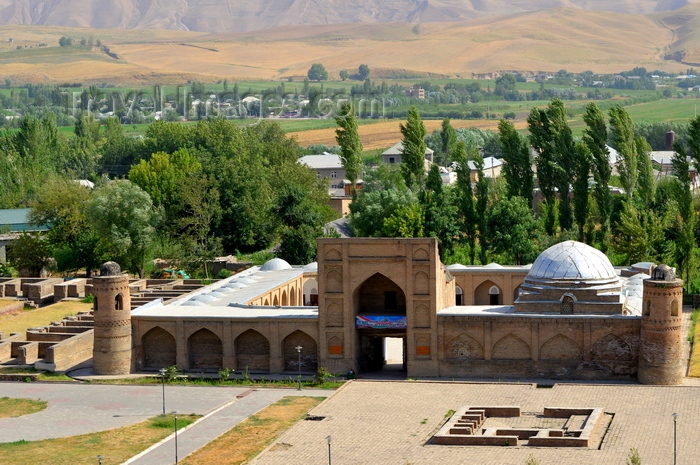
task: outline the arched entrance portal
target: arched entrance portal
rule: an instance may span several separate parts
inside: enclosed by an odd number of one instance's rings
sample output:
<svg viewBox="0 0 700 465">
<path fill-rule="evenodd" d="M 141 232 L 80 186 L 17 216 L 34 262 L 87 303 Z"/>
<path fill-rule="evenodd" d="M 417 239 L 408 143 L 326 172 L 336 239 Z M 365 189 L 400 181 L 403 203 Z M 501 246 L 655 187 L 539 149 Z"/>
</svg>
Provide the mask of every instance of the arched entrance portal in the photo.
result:
<svg viewBox="0 0 700 465">
<path fill-rule="evenodd" d="M 474 301 L 475 305 L 502 305 L 503 303 L 501 290 L 496 284 L 489 280 L 488 280 L 481 283 L 474 291 Z"/>
<path fill-rule="evenodd" d="M 353 297 L 356 318 L 357 350 L 357 358 L 360 371 L 365 372 L 372 372 L 382 370 L 388 367 L 406 371 L 406 299 L 404 291 L 393 281 L 381 273 L 376 273 L 361 284 L 355 291 Z"/>
<path fill-rule="evenodd" d="M 259 372 L 269 372 L 270 362 L 270 346 L 267 338 L 258 332 L 252 329 L 246 331 L 237 337 L 234 343 L 236 355 L 236 370 L 240 371 Z"/>
</svg>

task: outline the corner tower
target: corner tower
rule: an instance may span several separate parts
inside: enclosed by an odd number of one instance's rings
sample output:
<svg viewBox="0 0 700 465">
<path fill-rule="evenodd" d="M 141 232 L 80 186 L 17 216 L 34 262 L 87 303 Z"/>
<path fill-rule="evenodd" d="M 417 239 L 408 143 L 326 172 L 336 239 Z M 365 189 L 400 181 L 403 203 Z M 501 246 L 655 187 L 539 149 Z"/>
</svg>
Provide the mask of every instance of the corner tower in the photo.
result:
<svg viewBox="0 0 700 465">
<path fill-rule="evenodd" d="M 127 274 L 122 274 L 119 264 L 112 262 L 107 262 L 101 266 L 99 276 L 93 277 L 94 317 L 93 372 L 99 375 L 121 375 L 130 373 L 132 366 L 132 348 L 129 283 Z"/>
<path fill-rule="evenodd" d="M 660 265 L 653 270 L 651 279 L 644 280 L 642 319 L 640 337 L 640 346 L 638 372 L 638 379 L 642 384 L 663 385 L 680 385 L 684 376 L 682 330 L 682 315 L 683 281 L 676 278 L 675 271 L 667 265 Z"/>
</svg>

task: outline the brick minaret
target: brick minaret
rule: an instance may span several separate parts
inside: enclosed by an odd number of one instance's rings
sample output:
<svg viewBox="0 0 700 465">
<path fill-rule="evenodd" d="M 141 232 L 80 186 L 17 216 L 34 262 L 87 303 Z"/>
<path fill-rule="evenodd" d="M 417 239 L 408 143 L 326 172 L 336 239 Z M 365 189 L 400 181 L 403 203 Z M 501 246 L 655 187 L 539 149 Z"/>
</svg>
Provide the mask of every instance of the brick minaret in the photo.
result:
<svg viewBox="0 0 700 465">
<path fill-rule="evenodd" d="M 93 278 L 94 312 L 94 329 L 93 370 L 96 375 L 121 375 L 130 373 L 132 368 L 132 347 L 130 305 L 129 284 L 128 276 L 122 273 L 119 265 L 114 262 L 107 262 L 101 266 L 100 275 Z"/>
<path fill-rule="evenodd" d="M 652 278 L 644 281 L 642 320 L 641 325 L 638 376 L 639 381 L 644 384 L 663 385 L 677 385 L 681 383 L 685 373 L 683 358 L 682 317 L 683 281 L 676 278 L 674 270 L 665 265 L 659 265 L 652 273 Z"/>
</svg>

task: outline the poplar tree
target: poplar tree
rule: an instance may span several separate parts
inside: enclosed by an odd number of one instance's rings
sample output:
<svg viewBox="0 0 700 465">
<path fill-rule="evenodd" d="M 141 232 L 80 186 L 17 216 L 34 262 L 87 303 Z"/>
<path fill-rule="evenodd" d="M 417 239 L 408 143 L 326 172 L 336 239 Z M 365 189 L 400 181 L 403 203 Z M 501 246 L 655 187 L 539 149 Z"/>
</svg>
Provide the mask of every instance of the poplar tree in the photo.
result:
<svg viewBox="0 0 700 465">
<path fill-rule="evenodd" d="M 575 170 L 575 178 L 573 184 L 574 215 L 578 228 L 578 240 L 583 243 L 585 239 L 584 229 L 589 211 L 589 197 L 588 182 L 591 165 L 591 155 L 587 145 L 581 141 L 576 145 L 574 154 Z"/>
<path fill-rule="evenodd" d="M 449 118 L 445 118 L 442 123 L 442 129 L 440 133 L 441 147 L 443 155 L 443 159 L 442 162 L 444 166 L 448 166 L 451 162 L 451 153 L 453 149 L 455 143 L 457 139 L 457 135 L 455 130 L 452 126 Z"/>
<path fill-rule="evenodd" d="M 609 161 L 609 152 L 606 144 L 608 133 L 604 115 L 595 103 L 591 102 L 586 107 L 583 119 L 587 126 L 583 132 L 583 140 L 591 154 L 591 169 L 595 184 L 593 195 L 596 201 L 600 217 L 601 250 L 606 253 L 609 245 L 610 231 L 611 199 L 609 188 L 611 169 Z"/>
<path fill-rule="evenodd" d="M 556 166 L 556 162 L 553 145 L 551 141 L 551 134 L 550 123 L 547 113 L 544 109 L 533 108 L 530 113 L 527 120 L 530 134 L 530 143 L 538 153 L 536 161 L 537 175 L 540 190 L 541 190 L 544 200 L 543 210 L 545 215 L 544 224 L 546 233 L 550 235 L 554 234 L 556 227 L 556 216 L 554 206 L 556 202 L 556 179 L 558 167 Z"/>
<path fill-rule="evenodd" d="M 480 247 L 480 263 L 485 266 L 487 259 L 487 230 L 486 232 L 487 220 L 488 197 L 489 191 L 489 179 L 485 177 L 484 170 L 484 164 L 483 157 L 474 149 L 473 156 L 474 162 L 477 172 L 476 193 L 476 201 L 475 210 L 476 222 L 479 232 L 478 236 Z"/>
<path fill-rule="evenodd" d="M 523 198 L 529 202 L 532 202 L 532 192 L 534 188 L 534 180 L 529 148 L 525 138 L 518 133 L 511 122 L 501 118 L 499 125 L 499 136 L 498 141 L 502 151 L 504 163 L 503 174 L 507 184 L 507 192 L 509 197 L 518 196 Z"/>
<path fill-rule="evenodd" d="M 474 195 L 470 175 L 470 170 L 467 157 L 466 145 L 460 141 L 455 145 L 454 157 L 456 164 L 457 180 L 456 185 L 458 209 L 461 219 L 461 228 L 463 233 L 463 237 L 469 248 L 470 265 L 474 265 L 475 259 L 476 227 L 476 214 L 474 204 Z"/>
<path fill-rule="evenodd" d="M 356 200 L 356 184 L 361 174 L 363 146 L 358 133 L 358 126 L 352 105 L 346 102 L 341 108 L 341 114 L 335 119 L 338 126 L 336 130 L 336 140 L 340 148 L 340 157 L 347 178 L 351 184 L 351 190 L 353 201 Z"/>
<path fill-rule="evenodd" d="M 425 176 L 425 157 L 426 145 L 424 139 L 427 132 L 419 113 L 414 105 L 409 109 L 406 124 L 400 124 L 400 129 L 403 136 L 403 142 L 401 168 L 402 173 L 406 182 L 406 186 L 410 188 L 417 183 L 419 187 L 419 191 L 423 191 L 423 180 Z"/>
<path fill-rule="evenodd" d="M 567 113 L 563 103 L 560 99 L 553 99 L 548 106 L 547 111 L 547 115 L 550 121 L 552 143 L 554 147 L 555 175 L 555 183 L 559 191 L 559 221 L 562 230 L 572 228 L 572 217 L 571 200 L 569 194 L 571 191 L 571 181 L 574 177 L 576 167 L 575 156 L 575 146 L 571 129 L 568 124 L 567 119 Z"/>
<path fill-rule="evenodd" d="M 610 124 L 610 128 L 612 135 L 612 145 L 617 150 L 621 157 L 617 164 L 617 168 L 622 186 L 628 199 L 631 200 L 637 184 L 638 172 L 638 164 L 636 146 L 634 138 L 634 130 L 632 121 L 625 109 L 620 106 L 616 106 L 609 109 Z"/>
</svg>

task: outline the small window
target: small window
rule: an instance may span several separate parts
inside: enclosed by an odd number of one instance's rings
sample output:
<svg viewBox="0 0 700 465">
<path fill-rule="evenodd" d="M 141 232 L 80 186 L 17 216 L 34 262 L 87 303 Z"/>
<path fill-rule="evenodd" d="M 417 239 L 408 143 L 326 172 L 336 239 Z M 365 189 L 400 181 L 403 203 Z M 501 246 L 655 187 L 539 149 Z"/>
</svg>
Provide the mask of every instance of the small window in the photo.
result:
<svg viewBox="0 0 700 465">
<path fill-rule="evenodd" d="M 330 176 L 331 179 L 336 179 L 337 177 L 337 172 L 335 171 L 331 171 Z"/>
<path fill-rule="evenodd" d="M 573 315 L 574 313 L 574 301 L 572 297 L 568 296 L 564 296 L 562 300 L 561 307 L 561 314 L 564 315 Z"/>
<path fill-rule="evenodd" d="M 390 164 L 394 164 L 395 162 L 395 158 L 393 157 L 389 157 L 389 162 Z"/>
<path fill-rule="evenodd" d="M 121 294 L 117 294 L 115 298 L 115 310 L 122 310 L 124 309 L 123 302 L 123 298 Z"/>
</svg>

